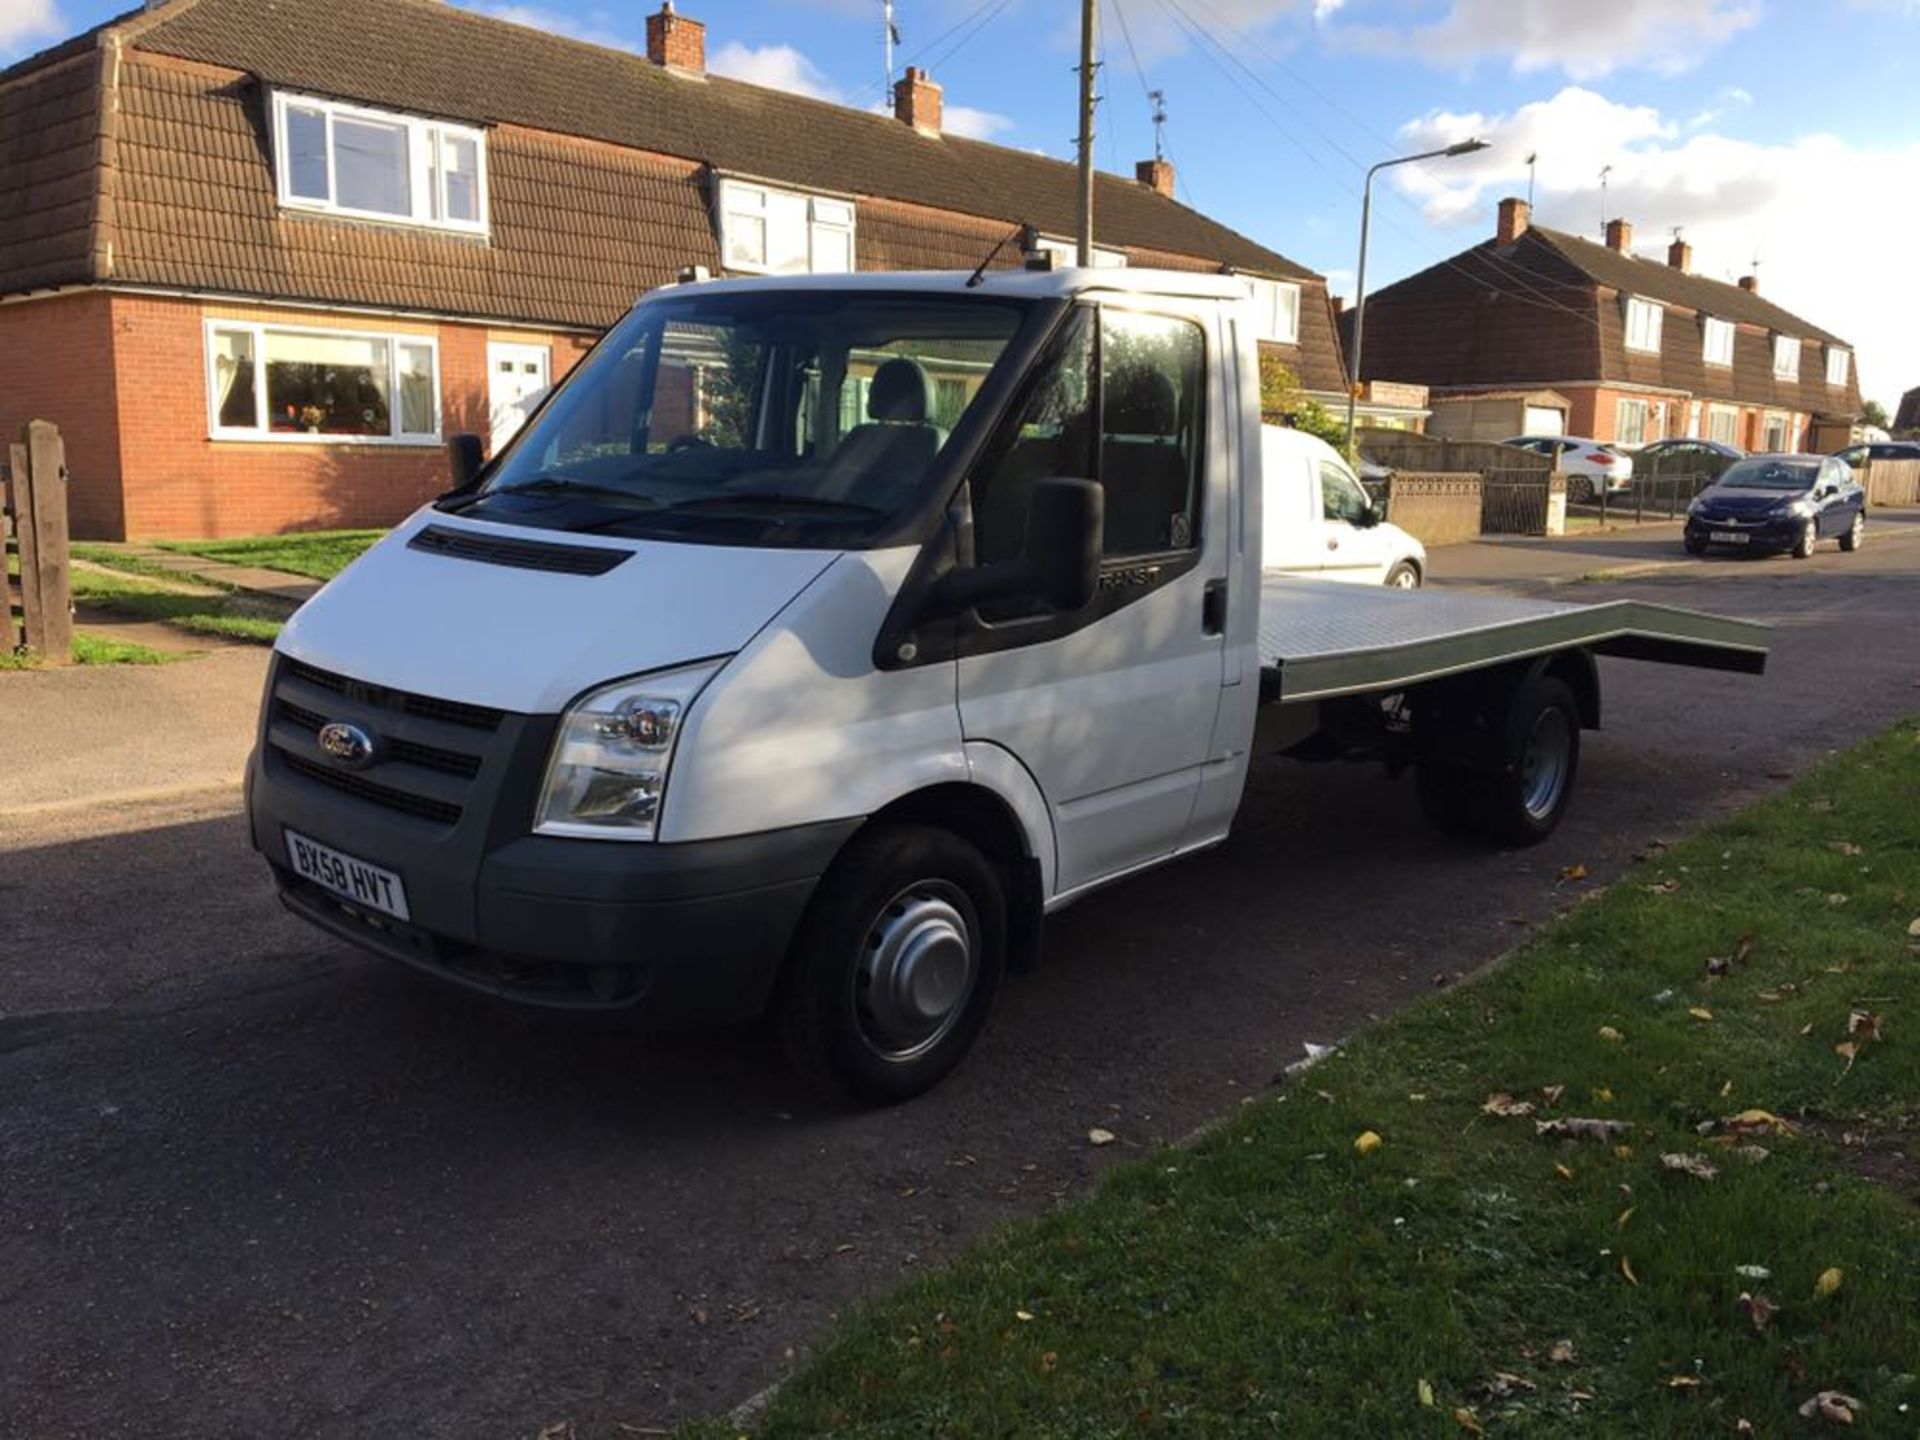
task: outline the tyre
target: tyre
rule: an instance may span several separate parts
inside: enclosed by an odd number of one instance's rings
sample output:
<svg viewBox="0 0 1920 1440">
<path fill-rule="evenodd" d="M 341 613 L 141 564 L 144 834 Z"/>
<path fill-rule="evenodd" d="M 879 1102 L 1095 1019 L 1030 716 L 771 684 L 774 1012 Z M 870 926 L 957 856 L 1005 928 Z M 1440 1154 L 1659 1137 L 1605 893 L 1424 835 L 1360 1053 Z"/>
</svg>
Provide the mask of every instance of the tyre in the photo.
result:
<svg viewBox="0 0 1920 1440">
<path fill-rule="evenodd" d="M 1839 543 L 1841 551 L 1851 553 L 1857 551 L 1864 542 L 1864 513 L 1856 512 L 1848 531 L 1841 536 Z"/>
<path fill-rule="evenodd" d="M 1814 552 L 1818 539 L 1817 524 L 1813 519 L 1807 519 L 1802 525 L 1791 551 L 1795 559 L 1809 559 Z"/>
<path fill-rule="evenodd" d="M 1394 564 L 1385 577 L 1384 583 L 1388 588 L 1411 589 L 1419 588 L 1422 583 L 1422 576 L 1418 567 L 1407 561 L 1401 561 Z"/>
<path fill-rule="evenodd" d="M 1705 537 L 1689 533 L 1684 536 L 1683 545 L 1687 554 L 1697 556 L 1705 554 L 1709 543 Z"/>
<path fill-rule="evenodd" d="M 932 1088 L 960 1062 L 984 1026 L 1005 969 L 1006 905 L 1003 876 L 973 845 L 945 830 L 919 824 L 877 827 L 854 837 L 825 876 L 794 938 L 777 1003 L 782 1044 L 797 1069 L 871 1104 L 894 1104 Z"/>
<path fill-rule="evenodd" d="M 1596 493 L 1594 480 L 1590 477 L 1581 475 L 1569 476 L 1567 491 L 1569 501 L 1573 503 L 1587 503 L 1594 500 Z"/>
<path fill-rule="evenodd" d="M 1581 735 L 1578 703 L 1569 685 L 1556 678 L 1543 676 L 1525 682 L 1515 693 L 1508 708 L 1503 735 L 1504 763 L 1501 773 L 1484 778 L 1477 791 L 1481 808 L 1480 829 L 1490 838 L 1511 845 L 1523 846 L 1541 843 L 1556 829 L 1571 796 L 1577 775 Z"/>
</svg>

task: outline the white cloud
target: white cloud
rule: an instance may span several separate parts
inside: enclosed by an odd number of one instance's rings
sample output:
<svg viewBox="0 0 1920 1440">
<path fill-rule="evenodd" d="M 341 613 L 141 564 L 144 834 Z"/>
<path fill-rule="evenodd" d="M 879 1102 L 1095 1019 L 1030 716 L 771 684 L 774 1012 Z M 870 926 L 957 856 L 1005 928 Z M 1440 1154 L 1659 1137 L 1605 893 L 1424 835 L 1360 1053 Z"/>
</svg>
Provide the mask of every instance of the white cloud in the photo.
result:
<svg viewBox="0 0 1920 1440">
<path fill-rule="evenodd" d="M 1314 0 L 1313 14 L 1314 22 L 1323 24 L 1345 6 L 1346 0 Z"/>
<path fill-rule="evenodd" d="M 1546 225 L 1597 239 L 1601 209 L 1599 170 L 1610 165 L 1606 212 L 1633 222 L 1639 252 L 1662 262 L 1671 227 L 1684 227 L 1698 273 L 1725 280 L 1747 272 L 1757 254 L 1764 295 L 1855 344 L 1863 390 L 1891 406 L 1901 390 L 1920 381 L 1920 339 L 1907 308 L 1888 301 L 1911 264 L 1907 224 L 1854 222 L 1862 195 L 1887 194 L 1888 178 L 1920 171 L 1920 141 L 1862 147 L 1819 132 L 1781 143 L 1761 144 L 1707 131 L 1687 131 L 1650 107 L 1617 104 L 1586 88 L 1572 87 L 1508 114 L 1433 112 L 1400 129 L 1408 148 L 1431 148 L 1476 134 L 1494 147 L 1477 155 L 1394 171 L 1399 186 L 1438 224 L 1479 219 L 1490 235 L 1496 198 L 1525 191 L 1528 153 L 1538 153 L 1535 219 Z"/>
<path fill-rule="evenodd" d="M 790 45 L 775 44 L 753 47 L 731 40 L 708 57 L 708 69 L 713 73 L 750 83 L 824 100 L 839 101 L 843 98 L 837 87 L 806 55 Z"/>
<path fill-rule="evenodd" d="M 496 3 L 492 0 L 459 0 L 465 7 L 493 18 L 549 33 L 617 49 L 639 50 L 644 47 L 640 34 L 628 34 L 615 27 L 606 12 L 596 10 L 584 21 L 571 13 L 534 4 Z M 1 7 L 12 0 L 0 0 Z"/>
<path fill-rule="evenodd" d="M 37 42 L 54 40 L 68 33 L 69 27 L 53 0 L 0 0 L 0 57 L 23 50 Z"/>
<path fill-rule="evenodd" d="M 963 105 L 946 105 L 943 109 L 942 127 L 945 132 L 971 139 L 987 140 L 1014 127 L 1015 122 L 1011 117 L 995 112 Z"/>
<path fill-rule="evenodd" d="M 1644 65 L 1662 73 L 1677 73 L 1698 64 L 1709 49 L 1758 20 L 1758 0 L 1523 0 L 1451 0 L 1447 12 L 1436 21 L 1407 28 L 1351 27 L 1343 32 L 1348 39 L 1367 48 L 1409 55 L 1442 64 L 1471 63 L 1482 58 L 1507 57 L 1518 72 L 1559 69 L 1576 79 L 1596 78 L 1623 67 Z"/>
</svg>

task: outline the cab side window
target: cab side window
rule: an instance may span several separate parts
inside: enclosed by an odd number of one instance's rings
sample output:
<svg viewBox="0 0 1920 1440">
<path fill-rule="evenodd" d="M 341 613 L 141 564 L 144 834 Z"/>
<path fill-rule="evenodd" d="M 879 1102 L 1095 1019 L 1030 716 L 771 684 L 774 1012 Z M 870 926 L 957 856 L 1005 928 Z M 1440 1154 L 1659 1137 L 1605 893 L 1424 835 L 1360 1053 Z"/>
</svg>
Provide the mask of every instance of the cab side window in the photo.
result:
<svg viewBox="0 0 1920 1440">
<path fill-rule="evenodd" d="M 1078 308 L 1036 366 L 1037 381 L 1007 419 L 972 479 L 976 559 L 984 564 L 1018 558 L 1024 546 L 1029 493 L 1036 481 L 1055 476 L 1090 478 L 1094 475 L 1092 382 L 1095 366 L 1096 320 L 1092 309 Z"/>
<path fill-rule="evenodd" d="M 1371 507 L 1369 499 L 1360 485 L 1344 468 L 1330 461 L 1322 460 L 1318 464 L 1324 519 L 1356 524 L 1365 518 Z"/>
<path fill-rule="evenodd" d="M 1201 444 L 1204 422 L 1204 342 L 1200 326 L 1187 320 L 1104 309 L 1101 316 L 1102 406 L 1098 478 L 1105 491 L 1104 553 L 1110 557 L 1154 554 L 1189 549 L 1196 545 L 1202 491 Z"/>
</svg>

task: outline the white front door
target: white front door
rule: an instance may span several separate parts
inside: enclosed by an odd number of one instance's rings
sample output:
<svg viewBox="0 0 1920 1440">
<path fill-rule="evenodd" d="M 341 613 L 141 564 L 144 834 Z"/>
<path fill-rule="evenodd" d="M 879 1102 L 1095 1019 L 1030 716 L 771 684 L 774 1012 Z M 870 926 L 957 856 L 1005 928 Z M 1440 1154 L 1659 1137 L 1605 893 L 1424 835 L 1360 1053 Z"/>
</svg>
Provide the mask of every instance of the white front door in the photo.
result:
<svg viewBox="0 0 1920 1440">
<path fill-rule="evenodd" d="M 967 741 L 1001 746 L 1029 770 L 1044 795 L 1055 827 L 1058 866 L 1053 893 L 1060 894 L 1177 851 L 1190 831 L 1212 747 L 1223 687 L 1230 540 L 1225 523 L 1208 522 L 1208 471 L 1228 440 L 1208 418 L 1225 412 L 1208 398 L 1208 350 L 1219 341 L 1212 311 L 1144 313 L 1108 306 L 1078 309 L 1037 368 L 1035 382 L 971 475 L 978 559 L 989 563 L 1021 554 L 1028 490 L 1046 476 L 1093 476 L 1105 491 L 1104 556 L 1097 598 L 1078 614 L 1061 615 L 1022 605 L 986 606 L 980 618 L 963 617 L 957 639 L 960 714 Z M 1103 395 L 1097 436 L 1091 390 L 1098 354 Z"/>
<path fill-rule="evenodd" d="M 549 386 L 550 352 L 546 345 L 489 341 L 488 345 L 489 403 L 491 453 L 498 455 L 524 421 L 529 407 L 523 403 L 537 396 Z"/>
</svg>

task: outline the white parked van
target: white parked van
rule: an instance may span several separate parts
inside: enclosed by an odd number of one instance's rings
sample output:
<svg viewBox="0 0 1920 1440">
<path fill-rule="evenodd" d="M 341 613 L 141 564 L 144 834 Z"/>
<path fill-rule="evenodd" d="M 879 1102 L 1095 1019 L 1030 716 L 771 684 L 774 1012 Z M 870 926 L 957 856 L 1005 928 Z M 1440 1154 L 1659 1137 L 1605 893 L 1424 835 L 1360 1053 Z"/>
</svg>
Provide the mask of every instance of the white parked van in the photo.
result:
<svg viewBox="0 0 1920 1440">
<path fill-rule="evenodd" d="M 1263 567 L 1270 572 L 1407 589 L 1419 588 L 1427 572 L 1426 550 L 1419 540 L 1385 519 L 1338 451 L 1317 437 L 1289 427 L 1261 426 L 1263 489 Z"/>
<path fill-rule="evenodd" d="M 1237 279 L 1126 268 L 1037 273 L 824 275 L 690 284 L 652 293 L 566 378 L 498 457 L 479 467 L 477 439 L 455 437 L 455 488 L 404 522 L 300 610 L 277 643 L 247 785 L 251 833 L 289 909 L 332 934 L 465 988 L 524 1004 L 633 1011 L 658 1022 L 774 1014 L 798 1065 L 872 1101 L 898 1100 L 937 1082 L 970 1048 L 1006 972 L 1034 961 L 1046 916 L 1111 882 L 1225 839 L 1255 750 L 1307 759 L 1370 758 L 1412 772 L 1436 822 L 1514 844 L 1550 834 L 1572 794 L 1583 731 L 1600 723 L 1598 653 L 1757 672 L 1765 662 L 1765 628 L 1626 600 L 1588 606 L 1341 585 L 1269 569 L 1264 547 L 1296 524 L 1324 551 L 1330 535 L 1304 468 L 1269 489 L 1264 466 L 1310 453 L 1259 425 L 1256 334 Z M 1290 494 L 1291 518 L 1272 526 L 1262 505 Z"/>
</svg>

